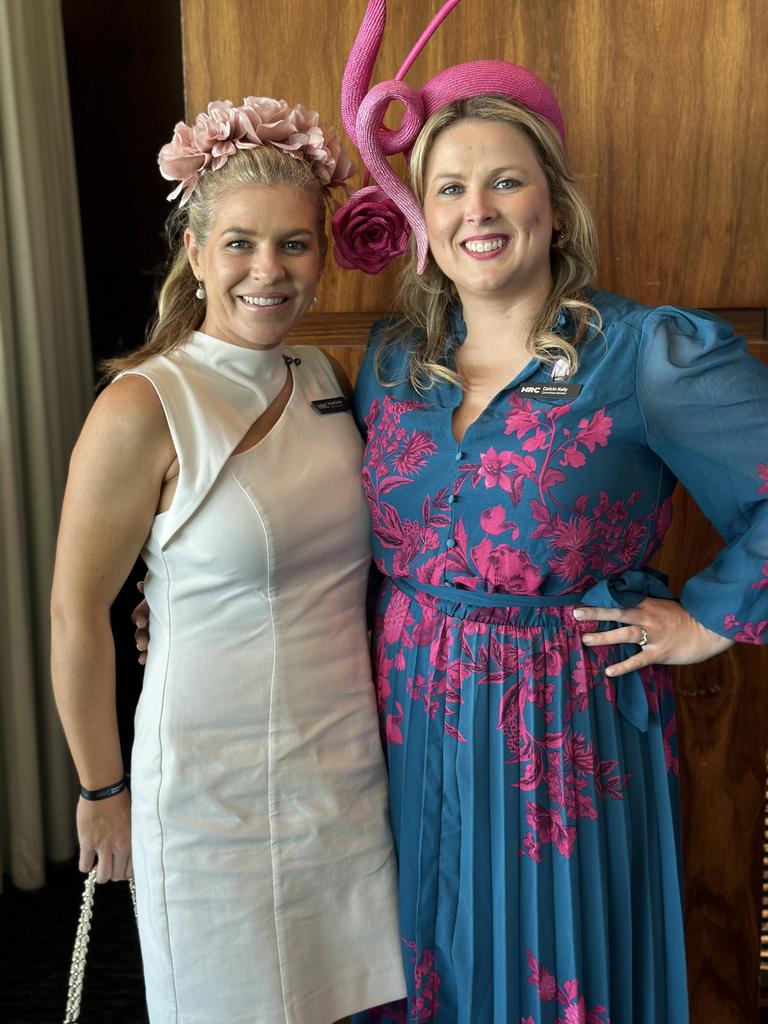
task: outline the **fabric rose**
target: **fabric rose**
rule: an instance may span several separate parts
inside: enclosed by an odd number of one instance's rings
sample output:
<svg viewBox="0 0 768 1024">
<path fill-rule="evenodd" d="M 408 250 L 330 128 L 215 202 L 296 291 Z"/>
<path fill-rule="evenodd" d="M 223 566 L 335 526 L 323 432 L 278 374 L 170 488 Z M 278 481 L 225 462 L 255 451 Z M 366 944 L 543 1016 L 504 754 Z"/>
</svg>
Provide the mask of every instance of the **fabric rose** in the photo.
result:
<svg viewBox="0 0 768 1024">
<path fill-rule="evenodd" d="M 199 114 L 193 126 L 180 122 L 176 125 L 172 141 L 161 149 L 158 159 L 161 174 L 168 180 L 181 182 L 167 198 L 173 200 L 181 193 L 180 206 L 186 203 L 204 172 L 219 170 L 238 149 L 251 149 L 261 145 L 271 145 L 308 164 L 320 183 L 327 187 L 338 186 L 355 172 L 355 167 L 343 149 L 336 129 L 324 129 L 316 112 L 308 110 L 301 105 L 290 108 L 284 100 L 251 96 L 244 99 L 242 106 L 237 107 L 229 100 L 211 102 L 205 113 Z"/>
<path fill-rule="evenodd" d="M 186 202 L 200 175 L 211 163 L 211 155 L 201 151 L 194 140 L 194 129 L 182 121 L 175 126 L 173 139 L 161 149 L 158 159 L 161 173 L 166 180 L 179 180 L 180 184 L 167 198 L 171 201 L 184 189 L 181 201 L 182 205 Z"/>
<path fill-rule="evenodd" d="M 344 269 L 358 269 L 370 274 L 377 273 L 406 251 L 410 235 L 410 228 L 402 212 L 377 185 L 362 187 L 335 214 L 332 221 L 332 230 L 335 244 L 334 254 L 337 264 Z"/>
<path fill-rule="evenodd" d="M 312 164 L 314 172 L 322 184 L 329 186 L 338 185 L 355 173 L 356 167 L 343 149 L 340 137 L 334 128 L 322 129 L 317 112 L 308 110 L 301 105 L 297 105 L 291 113 L 293 123 L 297 132 L 297 138 L 301 139 L 304 158 Z M 282 148 L 289 148 L 286 144 L 274 143 Z"/>
</svg>

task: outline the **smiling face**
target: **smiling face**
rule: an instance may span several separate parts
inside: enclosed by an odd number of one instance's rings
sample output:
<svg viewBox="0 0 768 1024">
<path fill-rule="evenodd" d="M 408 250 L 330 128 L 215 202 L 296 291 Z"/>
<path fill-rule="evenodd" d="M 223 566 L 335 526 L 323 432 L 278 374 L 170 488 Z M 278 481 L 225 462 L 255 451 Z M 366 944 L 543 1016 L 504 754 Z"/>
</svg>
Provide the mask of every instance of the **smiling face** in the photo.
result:
<svg viewBox="0 0 768 1024">
<path fill-rule="evenodd" d="M 550 253 L 555 219 L 546 177 L 527 134 L 509 124 L 486 120 L 462 120 L 443 131 L 436 139 L 427 160 L 424 181 L 424 212 L 431 255 L 444 274 L 454 283 L 463 305 L 469 302 L 503 302 L 548 296 L 552 284 Z"/>
<path fill-rule="evenodd" d="M 199 245 L 192 231 L 186 230 L 185 239 L 189 260 L 196 277 L 204 284 L 206 295 L 206 314 L 200 329 L 207 334 L 243 347 L 269 348 L 278 344 L 307 310 L 315 294 L 322 263 L 318 234 L 318 199 L 290 184 L 272 185 L 243 184 L 232 188 L 217 201 L 214 217 L 204 245 Z"/>
</svg>

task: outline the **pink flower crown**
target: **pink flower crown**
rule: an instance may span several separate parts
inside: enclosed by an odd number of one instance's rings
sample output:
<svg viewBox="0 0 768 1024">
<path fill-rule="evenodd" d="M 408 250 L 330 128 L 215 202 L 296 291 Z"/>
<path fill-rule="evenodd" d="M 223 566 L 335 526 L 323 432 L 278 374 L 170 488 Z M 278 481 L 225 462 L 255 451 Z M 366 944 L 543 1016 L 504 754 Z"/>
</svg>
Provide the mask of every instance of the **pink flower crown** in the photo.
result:
<svg viewBox="0 0 768 1024">
<path fill-rule="evenodd" d="M 158 164 L 163 177 L 180 183 L 166 198 L 173 200 L 181 193 L 180 206 L 186 203 L 204 173 L 217 170 L 239 149 L 251 149 L 261 145 L 271 145 L 308 164 L 320 183 L 326 187 L 338 186 L 355 173 L 356 168 L 343 149 L 340 138 L 335 128 L 324 130 L 317 113 L 299 105 L 290 108 L 285 101 L 264 97 L 246 97 L 239 108 L 228 100 L 210 102 L 206 113 L 199 114 L 193 126 L 180 121 L 175 126 L 173 139 L 160 150 Z"/>
</svg>

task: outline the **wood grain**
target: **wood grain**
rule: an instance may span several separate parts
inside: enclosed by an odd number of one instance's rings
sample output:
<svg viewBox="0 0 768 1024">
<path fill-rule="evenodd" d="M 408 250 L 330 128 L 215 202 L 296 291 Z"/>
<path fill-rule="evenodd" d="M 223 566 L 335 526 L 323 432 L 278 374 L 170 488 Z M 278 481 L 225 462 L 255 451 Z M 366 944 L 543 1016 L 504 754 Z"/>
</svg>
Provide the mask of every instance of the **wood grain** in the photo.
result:
<svg viewBox="0 0 768 1024">
<path fill-rule="evenodd" d="M 593 0 L 463 0 L 412 67 L 407 80 L 417 87 L 446 65 L 479 58 L 506 59 L 530 67 L 554 88 L 564 112 L 571 163 L 596 212 L 601 244 L 601 285 L 654 305 L 666 302 L 701 307 L 768 306 L 768 177 L 763 170 L 768 113 L 768 7 L 763 0 L 643 0 L 639 3 Z M 365 7 L 365 0 L 307 0 L 279 3 L 267 0 L 182 0 L 187 114 L 192 117 L 213 98 L 273 95 L 316 108 L 328 123 L 339 123 L 338 93 L 342 69 Z M 341 273 L 329 259 L 319 294 L 325 310 L 358 312 L 389 307 L 394 288 L 396 268 L 374 279 L 360 272 Z M 374 76 L 376 81 L 392 77 L 438 3 L 392 2 L 390 18 Z"/>
<path fill-rule="evenodd" d="M 287 337 L 287 341 L 292 344 L 311 344 L 325 347 L 336 345 L 353 348 L 357 346 L 365 348 L 371 327 L 375 321 L 387 318 L 387 311 L 366 313 L 328 313 L 312 312 L 305 316 Z M 713 309 L 712 312 L 731 323 L 735 332 L 749 339 L 752 354 L 762 354 L 768 344 L 765 338 L 766 309 L 735 310 L 731 309 Z"/>
<path fill-rule="evenodd" d="M 680 745 L 680 773 L 684 862 L 684 898 L 692 1024 L 743 1024 L 757 1020 L 764 800 L 768 735 L 768 649 L 741 644 L 704 664 L 674 668 Z M 686 491 L 679 486 L 674 497 L 674 515 L 656 563 L 669 575 L 673 591 L 679 594 L 685 581 L 712 561 L 723 543 Z M 768 342 L 752 342 L 750 353 L 768 364 Z"/>
<path fill-rule="evenodd" d="M 721 310 L 764 354 L 768 300 L 768 187 L 764 155 L 768 105 L 768 7 L 763 0 L 644 0 L 640 3 L 589 0 L 464 0 L 413 66 L 407 80 L 417 86 L 446 65 L 489 56 L 527 65 L 554 87 L 564 111 L 571 165 L 595 210 L 601 242 L 600 285 L 653 305 L 668 303 Z M 764 688 L 768 682 L 766 650 L 738 648 L 709 663 L 678 670 L 687 937 L 693 1024 L 741 1024 L 757 1019 L 758 901 L 764 766 L 768 727 Z M 271 95 L 317 108 L 327 123 L 338 123 L 338 92 L 342 68 L 365 7 L 365 0 L 308 0 L 278 4 L 267 0 L 182 0 L 187 114 L 192 117 L 213 98 Z M 313 312 L 292 332 L 291 342 L 326 345 L 354 377 L 371 322 L 391 306 L 398 267 L 376 277 L 338 270 L 329 258 L 318 293 L 322 312 Z M 686 494 L 676 496 L 676 513 L 660 557 L 677 587 L 710 559 L 721 543 Z M 373 80 L 390 79 L 439 3 L 391 2 L 393 11 Z"/>
</svg>

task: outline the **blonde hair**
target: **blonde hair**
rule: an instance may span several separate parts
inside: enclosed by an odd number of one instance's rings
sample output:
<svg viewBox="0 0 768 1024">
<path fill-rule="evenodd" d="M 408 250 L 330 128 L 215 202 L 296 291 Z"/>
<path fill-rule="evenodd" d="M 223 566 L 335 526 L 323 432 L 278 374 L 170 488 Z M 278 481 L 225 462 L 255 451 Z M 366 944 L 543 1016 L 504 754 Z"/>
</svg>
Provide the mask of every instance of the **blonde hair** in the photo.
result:
<svg viewBox="0 0 768 1024">
<path fill-rule="evenodd" d="M 562 230 L 551 248 L 552 290 L 531 328 L 527 346 L 531 353 L 549 364 L 565 357 L 573 373 L 578 365 L 577 348 L 592 327 L 600 330 L 601 318 L 596 308 L 585 299 L 597 271 L 597 237 L 591 210 L 568 169 L 561 141 L 553 125 L 503 96 L 490 94 L 449 103 L 427 120 L 412 150 L 410 165 L 411 186 L 421 206 L 424 201 L 427 161 L 437 138 L 447 129 L 463 120 L 485 120 L 507 124 L 524 132 L 531 142 L 547 180 L 554 212 Z M 423 392 L 440 380 L 458 382 L 459 376 L 444 363 L 451 340 L 452 309 L 459 298 L 454 285 L 440 270 L 430 252 L 424 274 L 416 274 L 416 255 L 413 239 L 409 261 L 401 275 L 396 305 L 400 318 L 392 321 L 383 336 L 383 344 L 376 353 L 377 373 L 388 344 L 412 342 L 408 379 L 416 391 Z M 564 338 L 552 330 L 561 308 L 567 312 L 572 325 L 571 338 Z"/>
<path fill-rule="evenodd" d="M 321 259 L 325 257 L 327 246 L 325 223 L 328 194 L 306 162 L 294 158 L 268 144 L 245 150 L 237 150 L 220 169 L 203 174 L 187 204 L 174 210 L 166 223 L 171 252 L 169 270 L 160 291 L 156 318 L 143 345 L 127 355 L 104 360 L 100 367 L 109 380 L 121 371 L 133 368 L 151 356 L 167 353 L 179 346 L 193 331 L 199 329 L 205 317 L 205 303 L 195 299 L 198 284 L 189 262 L 183 240 L 185 229 L 190 229 L 199 247 L 205 245 L 214 220 L 218 203 L 233 189 L 248 184 L 267 186 L 288 184 L 315 198 L 317 202 L 317 228 Z"/>
</svg>

